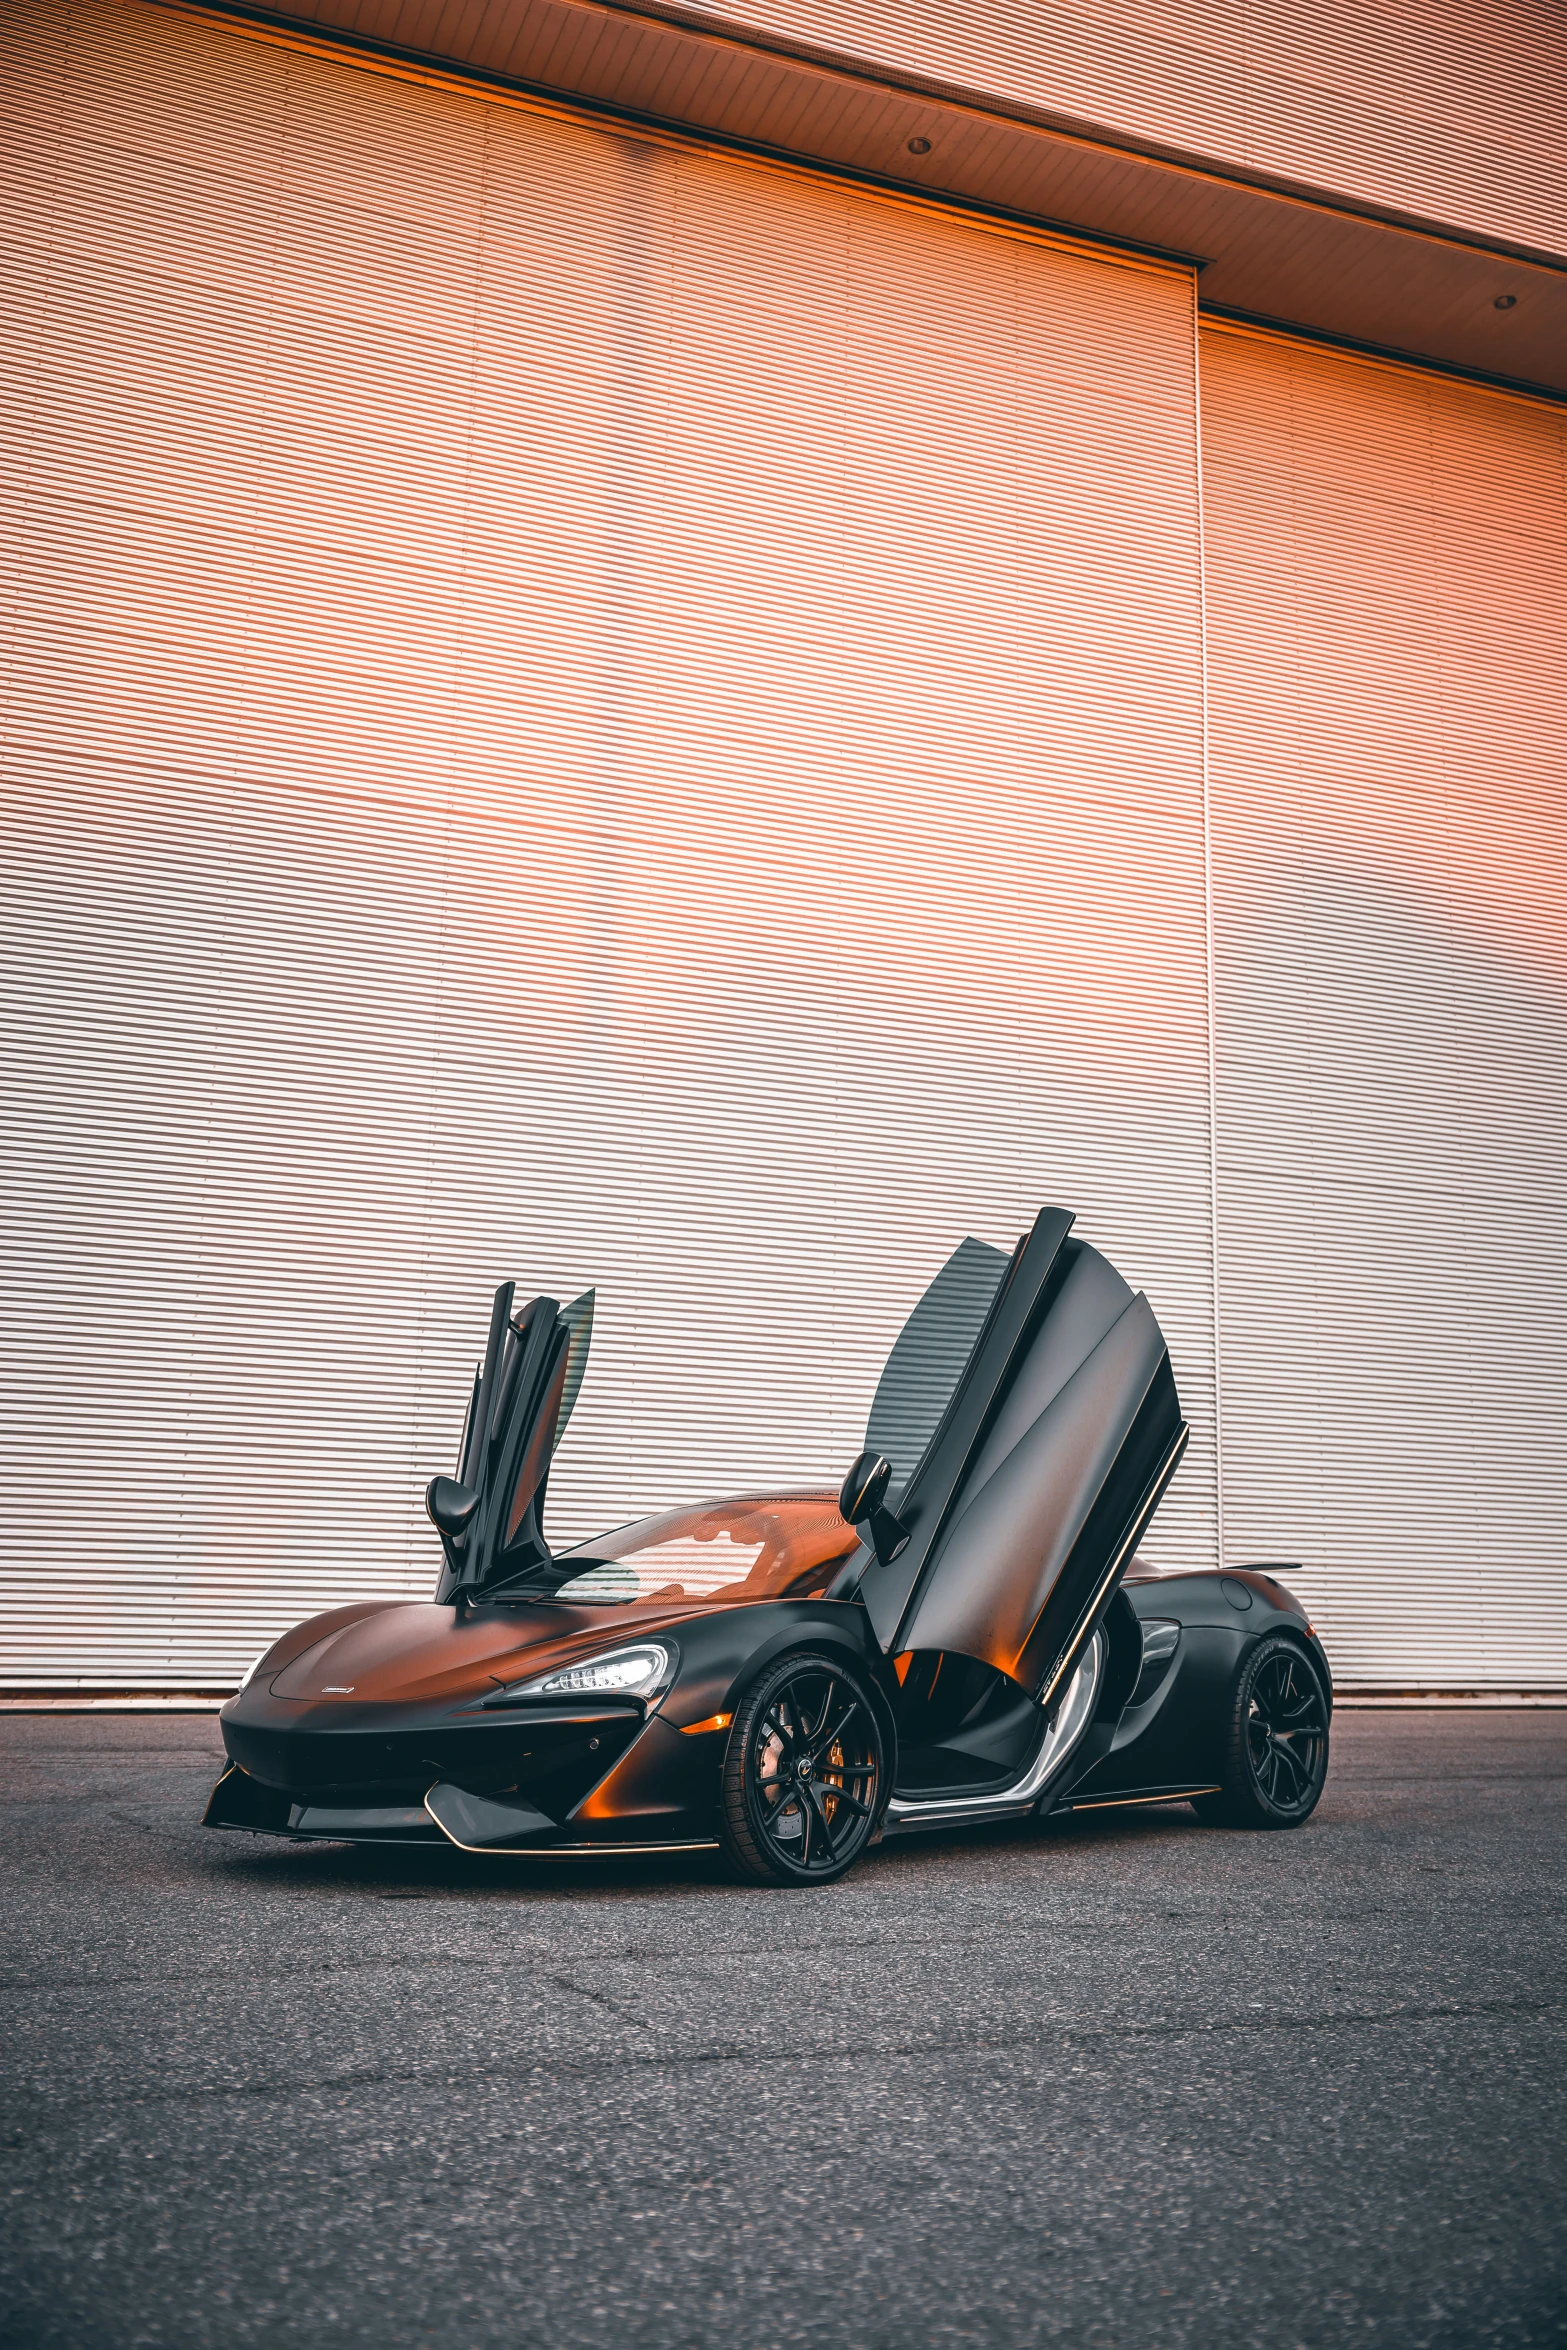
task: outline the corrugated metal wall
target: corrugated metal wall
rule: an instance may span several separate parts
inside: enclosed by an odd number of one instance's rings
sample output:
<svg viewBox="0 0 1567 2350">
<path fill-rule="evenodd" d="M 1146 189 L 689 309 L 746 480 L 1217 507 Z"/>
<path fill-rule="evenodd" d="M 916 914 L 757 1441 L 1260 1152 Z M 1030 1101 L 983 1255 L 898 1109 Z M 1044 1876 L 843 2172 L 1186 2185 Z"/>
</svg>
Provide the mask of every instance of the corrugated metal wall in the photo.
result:
<svg viewBox="0 0 1567 2350">
<path fill-rule="evenodd" d="M 222 1686 L 289 1619 L 346 1595 L 428 1589 L 437 1563 L 418 1492 L 450 1459 L 493 1281 L 601 1291 L 594 1364 L 557 1473 L 556 1533 L 742 1482 L 836 1477 L 855 1452 L 882 1352 L 931 1270 L 965 1229 L 1008 1243 L 1041 1197 L 1058 1197 L 1157 1305 L 1198 1433 L 1156 1546 L 1169 1562 L 1213 1555 L 1214 1475 L 1199 571 L 1191 282 L 836 189 L 305 58 L 149 12 L 40 4 L 0 26 L 15 123 L 6 191 L 14 275 L 5 303 L 7 907 L 13 945 L 6 1680 Z"/>
<path fill-rule="evenodd" d="M 1363 1683 L 1513 1687 L 1567 1684 L 1567 1619 L 1553 1595 L 1567 1538 L 1567 412 L 1428 375 L 1347 359 L 1277 338 L 1204 329 L 1203 418 L 1216 925 L 1225 1545 L 1229 1557 L 1305 1558 L 1304 1589 L 1341 1677 Z"/>
<path fill-rule="evenodd" d="M 1109 132 L 1120 138 L 1552 254 L 1567 254 L 1567 44 L 1561 9 L 1550 0 L 1270 0 L 1262 6 L 1203 0 L 1176 10 L 1141 0 L 982 0 L 957 10 L 939 0 L 727 0 L 702 15 L 784 43 L 816 49 Z"/>
</svg>

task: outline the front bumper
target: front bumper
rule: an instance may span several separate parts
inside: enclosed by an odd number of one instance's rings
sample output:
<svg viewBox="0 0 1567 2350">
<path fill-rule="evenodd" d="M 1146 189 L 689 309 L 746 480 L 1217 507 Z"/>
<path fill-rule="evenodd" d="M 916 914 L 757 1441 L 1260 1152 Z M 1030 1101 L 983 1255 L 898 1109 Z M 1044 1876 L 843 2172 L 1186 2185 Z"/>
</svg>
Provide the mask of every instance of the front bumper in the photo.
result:
<svg viewBox="0 0 1567 2350">
<path fill-rule="evenodd" d="M 513 1707 L 492 1711 L 295 1702 L 246 1691 L 218 1717 L 231 1763 L 208 1800 L 205 1825 L 304 1839 L 443 1846 L 490 1852 L 693 1848 L 714 1842 L 718 1755 L 712 1738 L 685 1736 L 634 1700 Z"/>
</svg>

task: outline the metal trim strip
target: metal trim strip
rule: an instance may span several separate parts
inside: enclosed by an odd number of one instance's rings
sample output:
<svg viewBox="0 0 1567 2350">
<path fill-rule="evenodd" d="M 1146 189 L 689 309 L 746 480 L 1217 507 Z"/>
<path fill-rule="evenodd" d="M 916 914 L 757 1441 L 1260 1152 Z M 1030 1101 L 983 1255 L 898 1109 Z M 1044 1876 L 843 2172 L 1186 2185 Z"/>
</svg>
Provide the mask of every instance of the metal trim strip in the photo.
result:
<svg viewBox="0 0 1567 2350">
<path fill-rule="evenodd" d="M 1196 1796 L 1221 1793 L 1222 1789 L 1217 1783 L 1174 1790 L 1152 1795 L 1102 1798 L 1079 1803 L 1069 1803 L 1062 1806 L 1063 1813 L 1085 1812 L 1106 1808 L 1136 1808 L 1189 1800 Z"/>
</svg>

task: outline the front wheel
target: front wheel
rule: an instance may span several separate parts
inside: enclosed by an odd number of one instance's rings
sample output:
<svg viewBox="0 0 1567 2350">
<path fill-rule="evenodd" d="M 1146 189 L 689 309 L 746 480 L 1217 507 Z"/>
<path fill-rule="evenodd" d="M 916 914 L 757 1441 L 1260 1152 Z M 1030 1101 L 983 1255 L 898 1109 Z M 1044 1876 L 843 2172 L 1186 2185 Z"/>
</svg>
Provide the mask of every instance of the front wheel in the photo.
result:
<svg viewBox="0 0 1567 2350">
<path fill-rule="evenodd" d="M 1226 1744 L 1222 1792 L 1196 1799 L 1194 1807 L 1204 1820 L 1248 1828 L 1287 1828 L 1302 1825 L 1316 1807 L 1327 1773 L 1329 1736 L 1328 1695 L 1319 1670 L 1291 1639 L 1272 1635 L 1263 1639 L 1246 1659 L 1237 1678 Z"/>
<path fill-rule="evenodd" d="M 874 1706 L 865 1685 L 847 1665 L 817 1653 L 804 1653 L 784 1658 L 759 1676 L 736 1709 L 723 1766 L 719 1819 L 721 1844 L 732 1872 L 743 1881 L 805 1886 L 824 1884 L 842 1875 L 865 1850 L 883 1802 L 884 1746 Z"/>
</svg>

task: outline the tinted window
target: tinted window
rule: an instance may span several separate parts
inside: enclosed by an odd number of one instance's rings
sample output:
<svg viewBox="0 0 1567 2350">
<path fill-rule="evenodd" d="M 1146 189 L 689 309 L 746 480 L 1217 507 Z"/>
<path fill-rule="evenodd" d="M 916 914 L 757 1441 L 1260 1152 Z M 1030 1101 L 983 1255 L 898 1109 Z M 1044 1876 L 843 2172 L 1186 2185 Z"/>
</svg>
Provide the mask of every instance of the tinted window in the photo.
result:
<svg viewBox="0 0 1567 2350">
<path fill-rule="evenodd" d="M 902 1488 L 917 1466 L 957 1385 L 1011 1258 L 971 1237 L 964 1240 L 920 1299 L 889 1355 L 873 1403 L 866 1431 L 866 1448 L 884 1454 L 892 1462 L 894 1486 Z"/>
<path fill-rule="evenodd" d="M 659 1598 L 720 1598 L 737 1602 L 811 1591 L 825 1584 L 832 1566 L 856 1547 L 856 1536 L 841 1517 L 831 1495 L 787 1494 L 744 1498 L 669 1512 L 636 1522 L 557 1556 L 557 1568 L 582 1564 L 554 1593 L 559 1599 L 610 1603 Z"/>
</svg>

